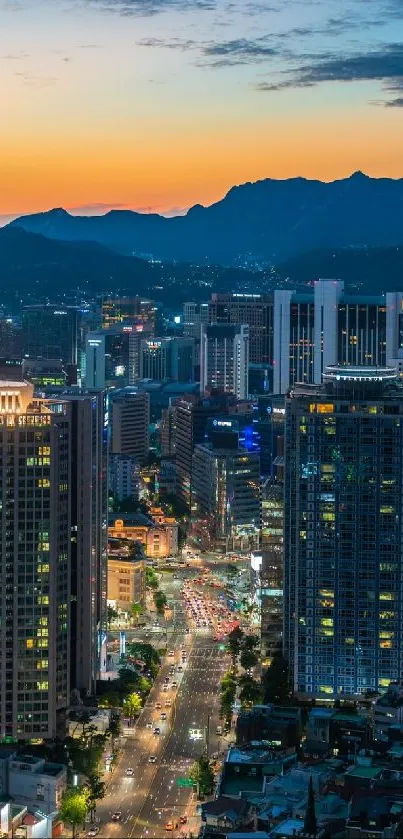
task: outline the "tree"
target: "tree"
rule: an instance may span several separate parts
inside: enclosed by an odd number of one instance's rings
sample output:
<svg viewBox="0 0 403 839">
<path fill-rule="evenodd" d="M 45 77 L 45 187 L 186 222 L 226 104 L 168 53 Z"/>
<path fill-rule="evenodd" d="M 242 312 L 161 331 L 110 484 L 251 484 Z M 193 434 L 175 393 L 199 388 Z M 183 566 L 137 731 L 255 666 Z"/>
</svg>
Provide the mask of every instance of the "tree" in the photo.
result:
<svg viewBox="0 0 403 839">
<path fill-rule="evenodd" d="M 109 628 L 111 624 L 111 623 L 117 620 L 119 616 L 119 614 L 117 610 L 112 607 L 112 606 L 108 605 L 107 608 L 107 623 Z"/>
<path fill-rule="evenodd" d="M 146 586 L 155 590 L 158 589 L 159 585 L 158 577 L 157 576 L 153 569 L 149 567 L 146 567 L 146 575 L 145 573 Z"/>
<path fill-rule="evenodd" d="M 156 608 L 157 613 L 160 615 L 164 615 L 165 609 L 167 605 L 167 599 L 165 594 L 159 590 L 154 591 L 154 596 L 153 594 L 154 601 Z"/>
<path fill-rule="evenodd" d="M 109 725 L 107 731 L 107 735 L 110 736 L 112 743 L 112 749 L 114 751 L 115 741 L 119 736 L 121 732 L 121 723 L 120 718 L 117 714 L 113 714 L 110 718 Z"/>
<path fill-rule="evenodd" d="M 282 654 L 281 649 L 274 654 L 271 664 L 264 673 L 263 681 L 264 697 L 264 703 L 273 702 L 277 704 L 283 704 L 288 702 L 291 695 L 289 670 L 287 661 Z"/>
<path fill-rule="evenodd" d="M 126 714 L 132 722 L 135 717 L 140 713 L 142 706 L 142 702 L 141 698 L 137 693 L 133 692 L 134 693 L 129 694 L 124 701 L 124 710 Z"/>
<path fill-rule="evenodd" d="M 119 708 L 121 703 L 120 696 L 117 691 L 109 691 L 101 696 L 99 703 L 99 708 Z"/>
<path fill-rule="evenodd" d="M 138 618 L 142 613 L 143 612 L 143 608 L 141 604 L 133 602 L 131 605 L 130 610 L 131 617 L 137 622 Z"/>
<path fill-rule="evenodd" d="M 233 666 L 235 669 L 237 662 L 241 649 L 241 641 L 243 640 L 244 634 L 242 630 L 237 626 L 228 636 L 228 643 L 227 647 L 228 651 L 231 656 Z"/>
<path fill-rule="evenodd" d="M 77 830 L 79 826 L 84 825 L 89 808 L 90 790 L 85 787 L 68 787 L 63 794 L 60 809 L 60 816 L 63 822 L 71 825 L 73 834 L 73 839 L 77 836 Z"/>
<path fill-rule="evenodd" d="M 260 642 L 258 636 L 254 635 L 245 635 L 243 641 L 243 648 L 247 650 L 254 650 L 258 647 Z"/>
<path fill-rule="evenodd" d="M 221 690 L 220 713 L 220 718 L 225 719 L 230 724 L 232 717 L 232 710 L 236 695 L 237 682 L 233 673 L 229 672 L 225 674 L 225 675 L 221 683 L 220 690 Z"/>
<path fill-rule="evenodd" d="M 240 664 L 245 670 L 249 670 L 257 665 L 259 660 L 258 657 L 254 651 L 246 649 L 242 649 L 240 656 Z"/>
<path fill-rule="evenodd" d="M 101 781 L 100 777 L 97 773 L 89 778 L 89 793 L 88 806 L 91 816 L 91 821 L 93 821 L 96 810 L 96 802 L 103 799 L 105 795 L 105 783 Z"/>
<path fill-rule="evenodd" d="M 214 786 L 214 772 L 205 752 L 204 752 L 198 760 L 192 766 L 189 774 L 192 781 L 198 785 L 198 794 L 203 795 L 211 793 Z"/>
<path fill-rule="evenodd" d="M 248 675 L 240 676 L 239 683 L 241 690 L 239 696 L 240 700 L 243 705 L 249 705 L 258 704 L 262 699 L 262 689 L 261 684 Z"/>
<path fill-rule="evenodd" d="M 160 665 L 161 661 L 158 651 L 154 648 L 152 644 L 144 642 L 132 642 L 128 644 L 127 648 L 129 656 L 144 662 L 147 668 L 150 668 L 152 663 L 156 664 L 158 666 Z"/>
</svg>

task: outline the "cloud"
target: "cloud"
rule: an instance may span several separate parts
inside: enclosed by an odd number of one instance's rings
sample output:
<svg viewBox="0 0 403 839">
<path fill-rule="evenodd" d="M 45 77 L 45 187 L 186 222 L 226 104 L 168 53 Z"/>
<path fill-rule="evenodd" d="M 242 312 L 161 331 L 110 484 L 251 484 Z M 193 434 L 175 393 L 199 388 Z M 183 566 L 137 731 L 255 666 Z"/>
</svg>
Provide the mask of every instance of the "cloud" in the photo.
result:
<svg viewBox="0 0 403 839">
<path fill-rule="evenodd" d="M 86 4 L 92 6 L 97 6 L 105 11 L 118 13 L 123 16 L 136 16 L 151 17 L 168 10 L 174 10 L 183 12 L 188 11 L 198 11 L 207 10 L 211 11 L 216 9 L 217 0 L 85 0 Z"/>
<path fill-rule="evenodd" d="M 262 36 L 255 39 L 237 39 L 226 41 L 197 42 L 193 40 L 188 40 L 175 38 L 171 39 L 145 38 L 137 42 L 138 46 L 184 51 L 198 51 L 199 55 L 195 62 L 198 67 L 220 67 L 251 63 L 256 64 L 269 59 L 278 54 L 277 50 L 269 44 L 268 37 Z"/>
<path fill-rule="evenodd" d="M 261 82 L 255 85 L 256 90 L 264 92 L 278 91 L 290 88 L 298 88 L 313 87 L 325 82 L 344 82 L 375 81 L 380 82 L 387 93 L 403 91 L 403 44 L 387 44 L 379 49 L 368 52 L 347 56 L 328 54 L 307 57 L 308 61 L 288 70 L 284 70 L 277 81 L 271 82 Z M 392 106 L 397 99 L 385 101 L 386 105 Z"/>
<path fill-rule="evenodd" d="M 21 79 L 22 83 L 26 86 L 37 88 L 43 88 L 51 86 L 58 82 L 58 77 L 53 77 L 39 76 L 25 72 L 15 72 L 13 75 Z"/>
</svg>

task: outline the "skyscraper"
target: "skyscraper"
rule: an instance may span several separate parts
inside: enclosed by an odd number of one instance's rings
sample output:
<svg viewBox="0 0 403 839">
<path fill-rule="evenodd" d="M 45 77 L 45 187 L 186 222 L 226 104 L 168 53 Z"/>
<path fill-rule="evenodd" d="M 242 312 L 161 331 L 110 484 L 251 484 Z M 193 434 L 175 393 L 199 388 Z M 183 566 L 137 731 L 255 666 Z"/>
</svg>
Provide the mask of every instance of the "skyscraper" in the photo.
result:
<svg viewBox="0 0 403 839">
<path fill-rule="evenodd" d="M 238 399 L 246 399 L 248 395 L 249 336 L 249 327 L 245 324 L 231 325 L 227 324 L 202 326 L 201 340 L 200 378 L 202 395 L 209 388 L 219 389 L 225 392 L 234 394 Z"/>
<path fill-rule="evenodd" d="M 102 325 L 103 329 L 107 329 L 118 326 L 126 326 L 134 324 L 142 324 L 146 332 L 153 334 L 155 325 L 155 314 L 156 310 L 154 301 L 135 296 L 135 297 L 105 298 L 102 304 Z"/>
<path fill-rule="evenodd" d="M 63 363 L 76 365 L 78 361 L 78 339 L 80 312 L 76 307 L 70 306 L 65 307 L 58 304 L 38 304 L 24 307 L 22 325 L 22 346 L 23 354 L 31 358 L 37 358 L 60 359 Z"/>
<path fill-rule="evenodd" d="M 273 296 L 268 294 L 234 293 L 213 293 L 208 306 L 208 323 L 213 324 L 247 324 L 249 328 L 249 356 L 251 364 L 272 364 L 273 356 Z"/>
<path fill-rule="evenodd" d="M 136 457 L 140 465 L 147 459 L 149 445 L 150 402 L 148 393 L 137 391 L 130 387 L 110 392 L 108 397 L 109 403 L 111 437 L 110 442 L 110 450 L 112 454 L 120 454 Z"/>
<path fill-rule="evenodd" d="M 190 382 L 194 380 L 195 355 L 194 339 L 183 337 L 165 337 L 142 340 L 140 352 L 140 378 L 148 378 L 161 381 L 168 380 Z"/>
<path fill-rule="evenodd" d="M 370 689 L 377 691 L 387 687 L 390 681 L 401 678 L 403 660 L 403 592 L 401 578 L 401 561 L 403 546 L 403 391 L 393 368 L 334 366 L 326 368 L 322 385 L 295 385 L 286 400 L 285 511 L 284 549 L 285 553 L 285 604 L 284 647 L 292 669 L 295 691 L 306 694 L 323 695 L 358 694 Z"/>
<path fill-rule="evenodd" d="M 192 482 L 192 516 L 196 532 L 200 533 L 203 544 L 224 550 L 252 550 L 259 547 L 261 523 L 260 458 L 258 451 L 248 452 L 244 450 L 216 448 L 211 445 L 196 445 L 193 457 Z"/>
<path fill-rule="evenodd" d="M 55 737 L 59 719 L 69 703 L 70 683 L 70 555 L 71 517 L 69 495 L 71 456 L 71 421 L 68 405 L 62 400 L 57 404 L 33 398 L 33 387 L 30 383 L 1 381 L 0 386 L 0 442 L 1 482 L 0 486 L 2 533 L 0 548 L 2 558 L 1 567 L 0 724 L 1 737 L 23 739 Z"/>
</svg>

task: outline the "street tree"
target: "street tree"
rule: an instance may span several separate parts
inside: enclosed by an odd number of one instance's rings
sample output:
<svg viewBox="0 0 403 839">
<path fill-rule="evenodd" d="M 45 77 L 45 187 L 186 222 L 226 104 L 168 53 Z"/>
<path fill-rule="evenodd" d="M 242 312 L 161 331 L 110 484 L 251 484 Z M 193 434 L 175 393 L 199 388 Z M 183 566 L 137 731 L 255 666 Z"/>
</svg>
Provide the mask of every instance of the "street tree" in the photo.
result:
<svg viewBox="0 0 403 839">
<path fill-rule="evenodd" d="M 262 700 L 263 694 L 261 684 L 250 676 L 245 674 L 246 675 L 241 676 L 239 680 L 240 691 L 239 698 L 242 705 L 249 706 L 260 703 Z"/>
<path fill-rule="evenodd" d="M 146 567 L 145 579 L 147 587 L 156 590 L 159 586 L 159 581 L 157 576 L 151 567 Z"/>
<path fill-rule="evenodd" d="M 242 649 L 240 656 L 240 663 L 242 667 L 246 670 L 252 669 L 257 665 L 259 660 L 257 654 L 252 650 L 246 649 Z"/>
<path fill-rule="evenodd" d="M 238 658 L 240 654 L 241 648 L 241 642 L 243 641 L 244 635 L 243 631 L 239 627 L 235 627 L 228 636 L 228 641 L 227 648 L 232 660 L 233 667 L 235 668 L 237 664 Z"/>
<path fill-rule="evenodd" d="M 272 702 L 279 704 L 283 704 L 289 702 L 292 693 L 291 688 L 291 682 L 288 663 L 284 657 L 281 650 L 274 654 L 271 664 L 265 672 L 263 677 L 264 703 Z"/>
<path fill-rule="evenodd" d="M 133 602 L 131 605 L 130 610 L 130 614 L 134 621 L 137 622 L 139 617 L 142 613 L 143 612 L 143 608 L 141 604 Z"/>
<path fill-rule="evenodd" d="M 158 589 L 154 593 L 153 597 L 157 612 L 160 615 L 164 615 L 165 609 L 167 605 L 167 599 L 165 594 Z"/>
<path fill-rule="evenodd" d="M 214 772 L 205 752 L 203 752 L 199 759 L 194 763 L 190 770 L 190 777 L 193 783 L 197 784 L 198 790 L 198 794 L 200 795 L 210 794 L 214 787 Z"/>
<path fill-rule="evenodd" d="M 77 836 L 77 831 L 80 826 L 84 825 L 89 809 L 90 790 L 86 787 L 68 787 L 63 794 L 60 809 L 60 816 L 62 821 L 70 825 L 72 829 L 73 839 Z"/>
<path fill-rule="evenodd" d="M 109 629 L 111 625 L 111 624 L 118 619 L 119 615 L 118 611 L 114 608 L 108 604 L 107 609 L 107 622 Z"/>
<path fill-rule="evenodd" d="M 96 774 L 89 777 L 89 791 L 88 806 L 90 814 L 91 822 L 95 821 L 94 820 L 96 809 L 96 805 L 97 801 L 102 800 L 105 795 L 105 784 L 100 778 L 99 774 Z"/>
<path fill-rule="evenodd" d="M 142 706 L 142 702 L 141 698 L 137 693 L 133 692 L 134 693 L 129 694 L 124 701 L 124 709 L 125 713 L 129 718 L 131 722 L 140 713 Z"/>
</svg>

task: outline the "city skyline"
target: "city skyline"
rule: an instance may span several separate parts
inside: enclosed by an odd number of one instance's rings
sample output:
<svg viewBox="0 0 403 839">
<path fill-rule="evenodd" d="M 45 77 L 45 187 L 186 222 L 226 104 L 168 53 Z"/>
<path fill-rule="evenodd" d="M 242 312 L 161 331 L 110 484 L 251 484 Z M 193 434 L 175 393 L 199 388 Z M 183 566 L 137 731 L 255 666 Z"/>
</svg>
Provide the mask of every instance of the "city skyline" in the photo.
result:
<svg viewBox="0 0 403 839">
<path fill-rule="evenodd" d="M 403 51 L 399 43 L 403 13 L 396 0 L 347 0 L 341 5 L 335 2 L 245 3 L 216 0 L 84 0 L 45 2 L 6 0 L 2 5 L 1 67 L 3 92 L 2 101 L 3 140 L 0 161 L 4 177 L 0 194 L 0 224 L 12 216 L 62 206 L 77 213 L 99 213 L 115 207 L 176 214 L 195 203 L 213 203 L 235 184 L 267 177 L 282 178 L 297 176 L 333 180 L 360 169 L 374 176 L 398 177 L 401 173 Z"/>
</svg>

